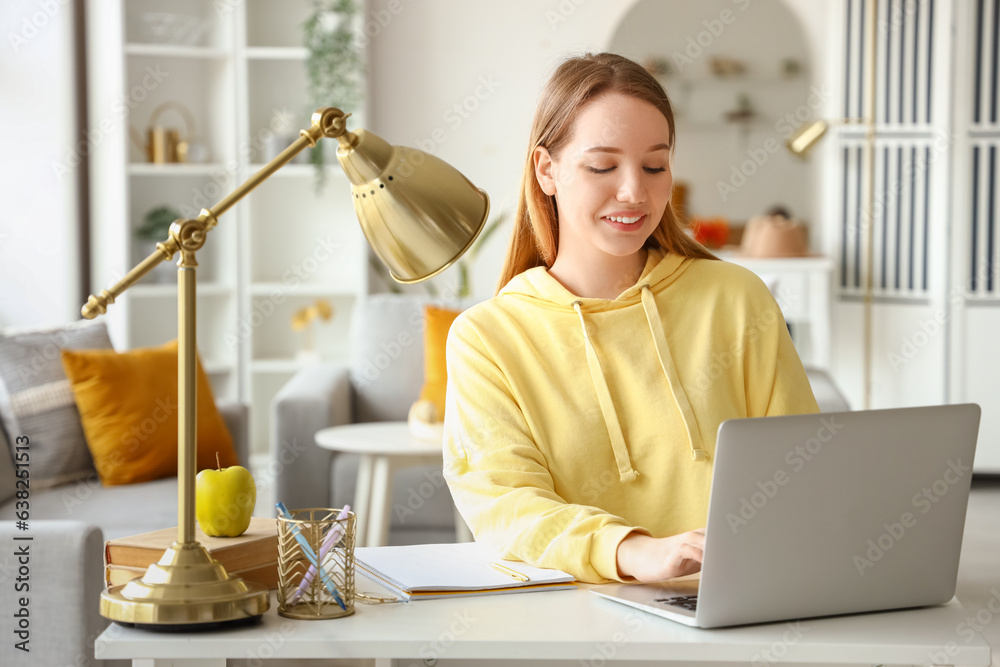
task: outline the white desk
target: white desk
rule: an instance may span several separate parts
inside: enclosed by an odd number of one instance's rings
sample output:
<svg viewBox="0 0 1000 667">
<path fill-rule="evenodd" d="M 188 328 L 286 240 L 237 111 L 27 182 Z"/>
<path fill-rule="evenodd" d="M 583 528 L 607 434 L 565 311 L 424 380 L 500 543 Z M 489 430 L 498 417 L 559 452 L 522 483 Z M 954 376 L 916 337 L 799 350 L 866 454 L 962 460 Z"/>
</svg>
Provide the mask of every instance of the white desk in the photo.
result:
<svg viewBox="0 0 1000 667">
<path fill-rule="evenodd" d="M 295 621 L 277 616 L 274 605 L 257 626 L 223 631 L 173 634 L 148 632 L 112 625 L 94 643 L 98 659 L 132 659 L 135 667 L 225 667 L 225 659 L 376 658 L 380 667 L 420 664 L 423 659 L 460 660 L 546 661 L 546 666 L 591 664 L 597 667 L 619 662 L 771 664 L 775 662 L 910 665 L 932 663 L 939 657 L 944 664 L 990 665 L 990 648 L 979 634 L 963 631 L 967 614 L 956 599 L 940 607 L 713 630 L 694 629 L 600 598 L 582 587 L 577 590 L 418 601 L 404 604 L 358 605 L 354 616 L 324 621 Z M 359 590 L 377 590 L 362 577 L 358 578 Z"/>
<path fill-rule="evenodd" d="M 318 446 L 335 451 L 360 455 L 354 506 L 352 509 L 358 517 L 356 543 L 360 546 L 383 546 L 387 544 L 390 521 L 392 476 L 395 469 L 416 464 L 441 462 L 443 443 L 418 439 L 412 435 L 406 422 L 375 422 L 331 427 L 319 431 L 314 438 Z M 456 531 L 459 541 L 471 541 L 472 537 L 463 519 L 456 510 L 455 515 Z"/>
</svg>

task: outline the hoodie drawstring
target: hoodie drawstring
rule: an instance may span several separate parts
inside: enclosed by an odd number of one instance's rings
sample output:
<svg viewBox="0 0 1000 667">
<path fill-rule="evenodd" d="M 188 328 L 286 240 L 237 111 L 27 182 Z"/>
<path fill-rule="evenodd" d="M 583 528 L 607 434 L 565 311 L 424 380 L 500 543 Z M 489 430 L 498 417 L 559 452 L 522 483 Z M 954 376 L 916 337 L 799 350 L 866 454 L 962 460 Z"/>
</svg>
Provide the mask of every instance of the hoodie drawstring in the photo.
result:
<svg viewBox="0 0 1000 667">
<path fill-rule="evenodd" d="M 679 410 L 687 433 L 692 461 L 702 461 L 707 459 L 707 453 L 701 445 L 701 439 L 696 417 L 675 368 L 662 324 L 662 320 L 649 285 L 641 287 L 641 300 L 660 366 Z M 589 369 L 611 442 L 621 482 L 633 481 L 640 474 L 633 469 L 627 446 L 600 362 L 588 332 L 580 301 L 575 301 L 572 305 L 579 317 L 583 334 Z"/>
<path fill-rule="evenodd" d="M 619 421 L 602 368 L 588 333 L 580 302 L 578 301 L 572 304 L 580 319 L 585 345 L 589 369 L 608 431 L 621 482 L 634 481 L 639 473 L 633 469 Z"/>
<path fill-rule="evenodd" d="M 688 435 L 691 451 L 692 460 L 698 461 L 707 459 L 707 454 L 700 444 L 701 440 L 695 415 L 686 395 L 684 388 L 678 378 L 662 325 L 662 321 L 649 285 L 643 285 L 641 293 L 641 299 L 660 365 L 679 409 Z"/>
</svg>

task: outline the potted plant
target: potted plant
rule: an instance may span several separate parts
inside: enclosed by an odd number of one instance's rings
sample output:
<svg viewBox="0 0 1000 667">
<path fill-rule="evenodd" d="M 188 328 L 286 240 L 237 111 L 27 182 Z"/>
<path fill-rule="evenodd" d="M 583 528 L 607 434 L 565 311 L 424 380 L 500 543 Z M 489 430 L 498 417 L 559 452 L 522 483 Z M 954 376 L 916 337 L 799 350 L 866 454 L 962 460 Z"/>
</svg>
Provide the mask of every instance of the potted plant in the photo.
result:
<svg viewBox="0 0 1000 667">
<path fill-rule="evenodd" d="M 143 218 L 142 224 L 134 230 L 134 237 L 137 242 L 137 251 L 141 259 L 149 255 L 154 251 L 156 243 L 164 241 L 168 238 L 170 226 L 174 220 L 180 219 L 182 215 L 179 211 L 166 205 L 160 205 L 147 212 Z M 150 274 L 155 282 L 168 282 L 176 278 L 176 267 L 171 263 L 165 261 L 156 267 Z"/>
<path fill-rule="evenodd" d="M 313 0 L 313 11 L 303 25 L 304 44 L 308 52 L 307 62 L 308 92 L 312 112 L 315 108 L 333 106 L 350 114 L 357 109 L 362 100 L 361 83 L 364 73 L 360 47 L 355 26 L 360 4 L 355 0 Z M 316 167 L 317 188 L 321 188 L 325 181 L 324 153 L 322 148 L 310 150 L 310 160 Z"/>
</svg>

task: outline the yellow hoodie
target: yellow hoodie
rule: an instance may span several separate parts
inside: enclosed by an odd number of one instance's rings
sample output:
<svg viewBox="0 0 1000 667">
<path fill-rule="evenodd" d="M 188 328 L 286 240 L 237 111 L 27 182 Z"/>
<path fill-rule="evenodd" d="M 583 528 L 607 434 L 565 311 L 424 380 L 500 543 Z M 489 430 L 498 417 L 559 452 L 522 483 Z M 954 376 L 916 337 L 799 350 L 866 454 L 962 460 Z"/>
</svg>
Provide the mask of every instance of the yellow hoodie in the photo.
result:
<svg viewBox="0 0 1000 667">
<path fill-rule="evenodd" d="M 448 379 L 445 427 L 444 473 L 455 502 L 476 537 L 505 554 L 537 566 L 563 569 L 586 583 L 620 580 L 616 562 L 617 545 L 632 531 L 663 537 L 705 526 L 717 429 L 725 419 L 816 412 L 817 405 L 777 304 L 759 278 L 742 267 L 721 261 L 692 259 L 650 250 L 640 280 L 613 300 L 577 298 L 540 267 L 518 274 L 496 297 L 467 310 L 452 324 L 447 347 Z"/>
</svg>

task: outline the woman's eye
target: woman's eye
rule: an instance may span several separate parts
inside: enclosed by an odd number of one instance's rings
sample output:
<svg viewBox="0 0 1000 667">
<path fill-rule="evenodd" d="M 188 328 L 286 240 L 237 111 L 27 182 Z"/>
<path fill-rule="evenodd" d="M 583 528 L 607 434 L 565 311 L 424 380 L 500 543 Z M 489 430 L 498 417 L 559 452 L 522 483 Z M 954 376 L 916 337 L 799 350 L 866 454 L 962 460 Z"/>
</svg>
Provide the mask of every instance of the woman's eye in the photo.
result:
<svg viewBox="0 0 1000 667">
<path fill-rule="evenodd" d="M 587 166 L 587 170 L 593 173 L 597 174 L 601 174 L 608 173 L 614 170 L 615 166 L 608 167 L 603 169 Z M 665 167 L 654 168 L 650 167 L 643 168 L 648 173 L 652 174 L 661 173 L 666 171 Z"/>
</svg>

